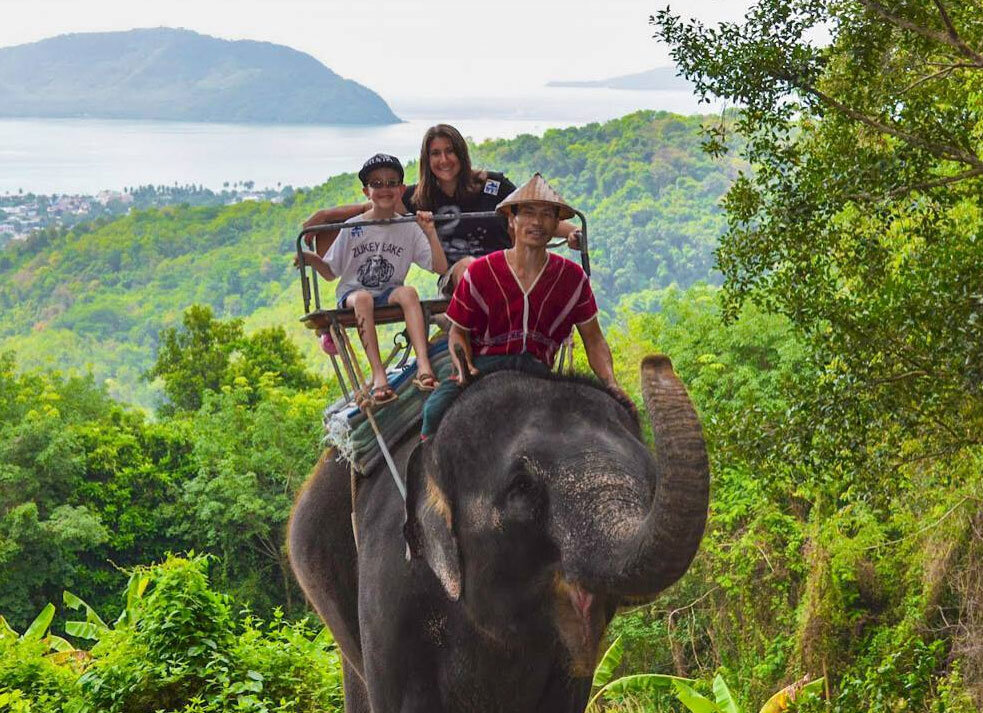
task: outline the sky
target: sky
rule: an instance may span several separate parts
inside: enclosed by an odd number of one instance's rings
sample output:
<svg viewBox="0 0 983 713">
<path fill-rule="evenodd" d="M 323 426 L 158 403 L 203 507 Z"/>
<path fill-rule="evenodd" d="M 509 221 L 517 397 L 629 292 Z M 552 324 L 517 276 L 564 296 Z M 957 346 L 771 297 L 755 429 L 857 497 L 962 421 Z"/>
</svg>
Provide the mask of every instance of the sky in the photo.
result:
<svg viewBox="0 0 983 713">
<path fill-rule="evenodd" d="M 672 64 L 666 48 L 653 39 L 648 17 L 667 4 L 669 0 L 499 0 L 480 2 L 469 0 L 173 0 L 0 0 L 0 47 L 22 44 L 65 33 L 126 30 L 136 27 L 181 27 L 225 39 L 250 39 L 284 44 L 312 55 L 339 74 L 358 81 L 386 97 L 467 96 L 507 96 L 513 89 L 532 90 L 550 80 L 601 79 Z M 690 0 L 670 5 L 682 14 L 709 22 L 740 20 L 750 0 Z"/>
</svg>

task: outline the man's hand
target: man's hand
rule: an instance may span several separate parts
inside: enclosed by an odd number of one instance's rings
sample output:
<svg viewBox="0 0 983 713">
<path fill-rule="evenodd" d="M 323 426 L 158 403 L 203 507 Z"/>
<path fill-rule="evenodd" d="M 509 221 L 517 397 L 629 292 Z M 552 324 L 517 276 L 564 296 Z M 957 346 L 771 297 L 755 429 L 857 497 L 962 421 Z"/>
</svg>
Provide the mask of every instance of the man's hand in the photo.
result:
<svg viewBox="0 0 983 713">
<path fill-rule="evenodd" d="M 581 247 L 581 243 L 582 233 L 581 229 L 576 229 L 567 234 L 566 238 L 567 246 L 571 249 L 580 251 Z"/>
<path fill-rule="evenodd" d="M 633 401 L 629 396 L 616 381 L 612 380 L 605 383 L 606 389 L 620 401 L 633 413 L 637 414 L 637 410 Z"/>
<path fill-rule="evenodd" d="M 303 228 L 308 228 L 314 225 L 327 223 L 331 221 L 325 217 L 327 210 L 320 210 L 312 214 L 302 225 Z M 302 237 L 308 249 L 313 250 L 316 233 L 307 233 Z"/>
<path fill-rule="evenodd" d="M 481 372 L 473 365 L 469 334 L 456 324 L 452 324 L 448 342 L 448 346 L 454 370 L 450 378 L 462 387 Z"/>
</svg>

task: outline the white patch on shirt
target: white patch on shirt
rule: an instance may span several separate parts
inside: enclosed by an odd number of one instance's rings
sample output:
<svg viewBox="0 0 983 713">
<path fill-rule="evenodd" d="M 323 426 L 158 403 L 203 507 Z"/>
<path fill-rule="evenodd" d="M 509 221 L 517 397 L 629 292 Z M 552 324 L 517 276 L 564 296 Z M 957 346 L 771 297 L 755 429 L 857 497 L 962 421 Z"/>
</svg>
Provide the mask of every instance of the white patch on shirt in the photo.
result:
<svg viewBox="0 0 983 713">
<path fill-rule="evenodd" d="M 498 195 L 500 189 L 501 183 L 498 181 L 488 179 L 485 184 L 483 192 L 487 194 L 494 195 Z"/>
</svg>

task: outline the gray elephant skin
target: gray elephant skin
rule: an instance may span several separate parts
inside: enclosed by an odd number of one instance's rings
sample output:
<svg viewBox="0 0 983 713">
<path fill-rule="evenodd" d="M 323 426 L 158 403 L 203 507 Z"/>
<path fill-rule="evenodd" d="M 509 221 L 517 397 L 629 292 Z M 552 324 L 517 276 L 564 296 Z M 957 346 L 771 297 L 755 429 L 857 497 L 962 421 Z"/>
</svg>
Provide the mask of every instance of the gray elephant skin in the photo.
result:
<svg viewBox="0 0 983 713">
<path fill-rule="evenodd" d="M 650 355 L 642 363 L 642 389 L 655 440 L 655 454 L 644 445 L 635 409 L 588 379 L 539 376 L 512 371 L 491 373 L 462 391 L 432 439 L 416 448 L 417 437 L 410 437 L 393 451 L 409 492 L 405 506 L 385 469 L 358 480 L 354 500 L 347 465 L 328 452 L 297 498 L 289 527 L 291 565 L 309 600 L 332 631 L 343 653 L 346 710 L 378 713 L 577 712 L 585 709 L 604 631 L 619 605 L 649 601 L 684 574 L 695 555 L 705 527 L 709 485 L 707 456 L 698 415 L 667 357 Z M 352 523 L 359 538 L 356 552 Z"/>
</svg>

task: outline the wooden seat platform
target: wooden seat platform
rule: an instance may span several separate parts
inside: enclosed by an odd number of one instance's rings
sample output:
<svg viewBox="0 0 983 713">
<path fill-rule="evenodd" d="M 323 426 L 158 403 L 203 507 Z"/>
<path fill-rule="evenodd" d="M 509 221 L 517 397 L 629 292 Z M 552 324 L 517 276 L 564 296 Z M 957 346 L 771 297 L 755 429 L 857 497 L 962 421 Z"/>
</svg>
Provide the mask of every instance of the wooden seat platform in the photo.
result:
<svg viewBox="0 0 983 713">
<path fill-rule="evenodd" d="M 317 310 L 304 315 L 301 320 L 307 328 L 314 330 L 328 330 L 335 320 L 342 328 L 352 328 L 356 326 L 356 320 L 354 310 L 350 309 L 337 309 L 333 310 Z M 376 324 L 390 324 L 404 321 L 403 309 L 398 305 L 388 305 L 374 310 Z M 447 298 L 420 301 L 426 319 L 435 315 L 444 313 L 449 303 Z"/>
</svg>

